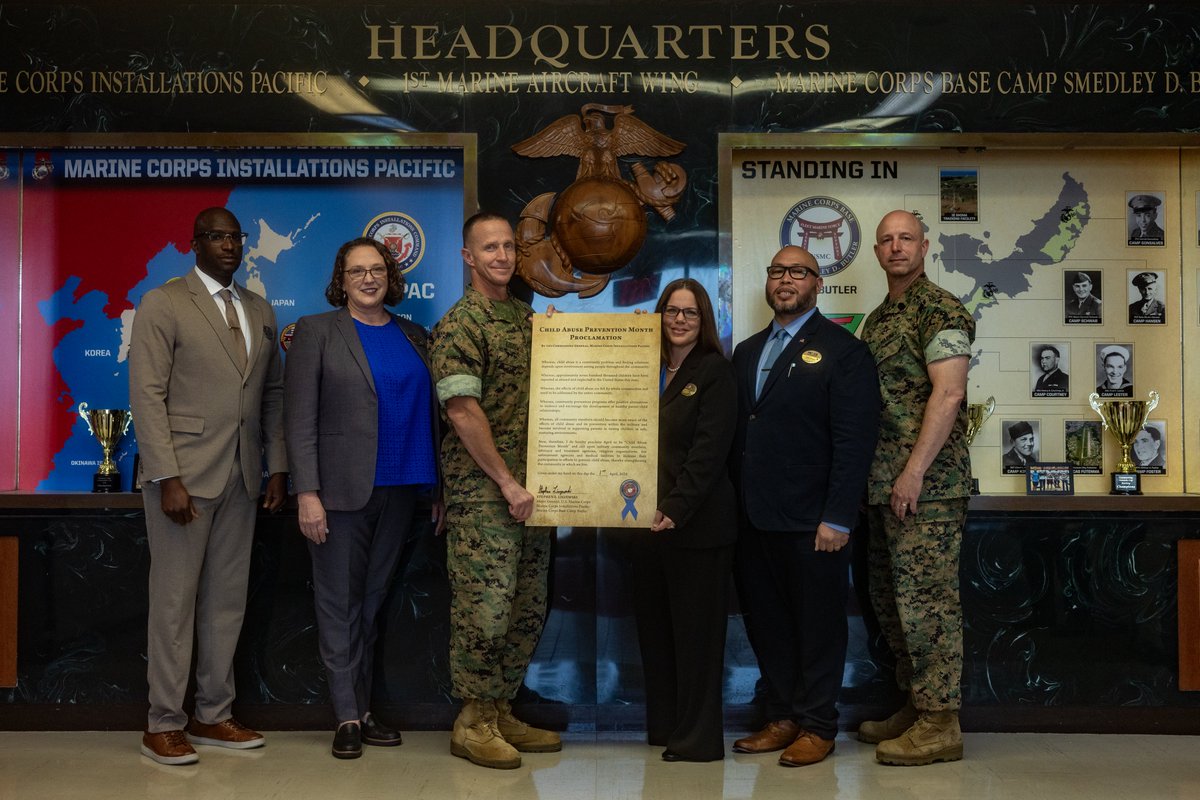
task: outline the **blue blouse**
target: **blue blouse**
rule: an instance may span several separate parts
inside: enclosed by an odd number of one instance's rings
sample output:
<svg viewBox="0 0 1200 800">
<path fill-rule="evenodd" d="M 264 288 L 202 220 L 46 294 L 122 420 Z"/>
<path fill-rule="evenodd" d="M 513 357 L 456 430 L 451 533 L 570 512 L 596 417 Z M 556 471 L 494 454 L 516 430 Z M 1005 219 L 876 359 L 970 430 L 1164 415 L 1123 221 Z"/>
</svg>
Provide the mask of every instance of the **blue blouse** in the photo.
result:
<svg viewBox="0 0 1200 800">
<path fill-rule="evenodd" d="M 371 326 L 355 320 L 355 325 L 370 367 L 378 400 L 378 427 L 375 486 L 421 485 L 433 486 L 437 479 L 431 415 L 431 386 L 427 368 L 399 325 L 392 323 L 380 326 Z"/>
</svg>

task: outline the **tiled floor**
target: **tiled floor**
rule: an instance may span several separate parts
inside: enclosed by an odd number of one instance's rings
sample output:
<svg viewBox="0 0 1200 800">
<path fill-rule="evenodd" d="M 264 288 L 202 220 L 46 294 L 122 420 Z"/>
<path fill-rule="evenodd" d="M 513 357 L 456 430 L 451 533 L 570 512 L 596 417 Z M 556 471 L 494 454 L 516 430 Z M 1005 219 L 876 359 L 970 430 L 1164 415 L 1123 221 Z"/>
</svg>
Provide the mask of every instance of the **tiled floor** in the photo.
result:
<svg viewBox="0 0 1200 800">
<path fill-rule="evenodd" d="M 794 770 L 778 766 L 772 756 L 730 755 L 725 761 L 709 764 L 665 763 L 634 734 L 569 734 L 561 754 L 525 754 L 523 768 L 511 771 L 482 769 L 450 755 L 446 732 L 406 732 L 404 746 L 394 749 L 368 748 L 359 761 L 337 761 L 328 755 L 329 734 L 313 732 L 272 732 L 263 750 L 239 752 L 201 747 L 199 765 L 164 768 L 139 755 L 139 734 L 128 732 L 0 732 L 0 800 L 172 798 L 221 798 L 355 800 L 508 800 L 563 800 L 660 798 L 686 800 L 725 798 L 871 798 L 937 800 L 1008 798 L 1024 800 L 1140 800 L 1200 798 L 1200 737 L 1033 734 L 967 734 L 965 761 L 919 768 L 883 767 L 873 761 L 873 748 L 842 734 L 832 757 L 818 765 Z"/>
</svg>

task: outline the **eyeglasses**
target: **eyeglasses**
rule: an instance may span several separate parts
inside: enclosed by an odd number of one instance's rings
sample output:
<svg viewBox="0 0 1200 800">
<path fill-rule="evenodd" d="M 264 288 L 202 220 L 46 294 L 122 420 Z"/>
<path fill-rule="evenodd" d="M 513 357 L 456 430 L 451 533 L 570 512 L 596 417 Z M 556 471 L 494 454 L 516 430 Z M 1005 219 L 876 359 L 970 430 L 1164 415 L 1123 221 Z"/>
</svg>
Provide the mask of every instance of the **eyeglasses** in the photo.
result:
<svg viewBox="0 0 1200 800">
<path fill-rule="evenodd" d="M 352 281 L 357 283 L 363 281 L 368 273 L 376 280 L 383 279 L 387 274 L 387 268 L 383 266 L 377 266 L 369 269 L 358 267 L 347 269 L 344 274 Z"/>
<path fill-rule="evenodd" d="M 662 311 L 662 316 L 668 320 L 674 320 L 681 314 L 686 321 L 692 322 L 698 320 L 701 312 L 696 308 L 682 308 L 671 306 L 666 306 Z"/>
<path fill-rule="evenodd" d="M 214 244 L 219 244 L 228 241 L 238 245 L 244 244 L 248 237 L 248 233 L 240 232 L 202 231 L 196 234 L 196 239 L 203 239 Z"/>
<path fill-rule="evenodd" d="M 785 272 L 795 280 L 803 280 L 817 271 L 805 266 L 795 266 L 771 265 L 766 268 L 766 272 L 769 278 L 776 280 L 781 279 Z"/>
</svg>

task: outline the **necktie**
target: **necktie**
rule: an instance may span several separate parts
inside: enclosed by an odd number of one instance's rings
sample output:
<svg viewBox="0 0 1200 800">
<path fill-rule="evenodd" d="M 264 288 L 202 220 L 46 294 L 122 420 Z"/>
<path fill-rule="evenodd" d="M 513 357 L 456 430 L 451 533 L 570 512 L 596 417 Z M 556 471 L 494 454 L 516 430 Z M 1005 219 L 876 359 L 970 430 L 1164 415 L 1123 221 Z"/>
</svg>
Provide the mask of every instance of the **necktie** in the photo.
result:
<svg viewBox="0 0 1200 800">
<path fill-rule="evenodd" d="M 772 337 L 763 365 L 758 377 L 756 392 L 756 398 L 760 396 L 765 381 L 784 346 L 789 335 L 787 331 L 780 329 Z"/>
<path fill-rule="evenodd" d="M 222 289 L 219 293 L 224 301 L 226 320 L 232 333 L 235 357 L 235 363 L 240 372 L 244 373 L 247 363 L 247 356 L 245 340 L 240 326 L 236 309 L 233 303 L 231 289 Z"/>
</svg>

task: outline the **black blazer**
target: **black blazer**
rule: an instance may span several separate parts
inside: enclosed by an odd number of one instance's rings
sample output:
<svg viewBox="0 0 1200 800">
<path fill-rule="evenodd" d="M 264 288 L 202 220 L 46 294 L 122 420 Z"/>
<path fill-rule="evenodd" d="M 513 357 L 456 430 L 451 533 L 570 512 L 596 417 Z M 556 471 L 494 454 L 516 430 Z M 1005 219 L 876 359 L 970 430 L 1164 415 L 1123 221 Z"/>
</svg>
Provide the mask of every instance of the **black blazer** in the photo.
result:
<svg viewBox="0 0 1200 800">
<path fill-rule="evenodd" d="M 838 324 L 828 321 L 817 310 L 780 354 L 766 380 L 761 398 L 754 399 L 759 358 L 771 330 L 770 326 L 736 346 L 733 361 L 738 391 L 737 427 L 731 465 L 743 513 L 754 528 L 771 531 L 813 531 L 823 521 L 854 528 L 862 500 L 877 438 L 881 402 L 875 363 L 867 346 Z"/>
<path fill-rule="evenodd" d="M 365 506 L 373 490 L 378 442 L 378 402 L 372 373 L 350 312 L 344 307 L 333 311 L 299 318 L 287 355 L 284 384 L 285 390 L 284 420 L 293 492 L 317 490 L 326 510 L 355 511 Z M 392 315 L 428 368 L 425 330 L 411 321 Z M 439 417 L 435 391 L 432 392 L 431 413 L 434 454 L 437 458 Z"/>
<path fill-rule="evenodd" d="M 666 536 L 672 546 L 690 548 L 713 547 L 731 544 L 736 540 L 737 522 L 735 493 L 728 474 L 728 457 L 734 436 L 736 401 L 735 381 L 730 364 L 721 353 L 703 353 L 693 350 L 686 358 L 660 398 L 659 423 L 658 508 L 677 525 L 676 529 L 647 535 Z"/>
</svg>

